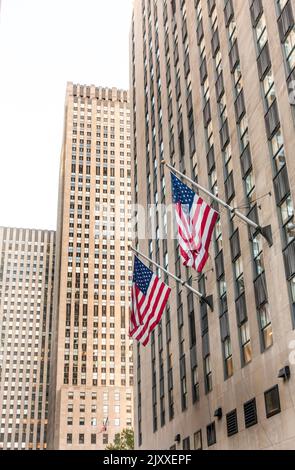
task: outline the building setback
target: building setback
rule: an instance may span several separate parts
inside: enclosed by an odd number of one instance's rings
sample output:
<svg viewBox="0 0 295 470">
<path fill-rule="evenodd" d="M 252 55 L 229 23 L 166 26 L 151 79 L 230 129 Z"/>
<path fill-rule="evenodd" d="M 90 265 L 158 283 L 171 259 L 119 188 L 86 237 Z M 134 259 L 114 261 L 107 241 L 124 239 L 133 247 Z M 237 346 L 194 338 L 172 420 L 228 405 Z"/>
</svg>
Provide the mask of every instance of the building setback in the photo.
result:
<svg viewBox="0 0 295 470">
<path fill-rule="evenodd" d="M 271 225 L 273 242 L 271 247 L 262 236 L 226 210 L 215 205 L 220 214 L 210 249 L 210 258 L 201 276 L 181 264 L 177 241 L 172 240 L 165 210 L 149 226 L 146 237 L 137 237 L 135 244 L 144 253 L 208 295 L 213 295 L 214 307 L 213 313 L 181 286 L 169 280 L 172 290 L 170 303 L 147 348 L 134 344 L 136 446 L 140 449 L 208 449 L 295 449 L 294 403 L 295 251 L 294 199 L 295 177 L 294 149 L 295 143 L 295 105 L 291 82 L 295 77 L 294 20 L 295 0 L 158 0 L 139 0 L 134 2 L 130 42 L 130 87 L 133 141 L 132 150 L 132 183 L 135 203 L 147 208 L 151 204 L 171 204 L 170 172 L 159 162 L 164 159 L 263 226 Z M 168 236 L 161 240 L 158 234 L 168 226 Z M 137 220 L 138 233 L 142 226 L 142 219 Z"/>
<path fill-rule="evenodd" d="M 1 419 L 0 440 L 0 449 L 45 449 L 47 441 L 48 400 L 50 365 L 50 355 L 52 320 L 52 312 L 55 240 L 55 232 L 49 231 L 0 227 L 0 386 Z"/>
<path fill-rule="evenodd" d="M 133 426 L 133 380 L 132 345 L 128 336 L 128 285 L 132 261 L 128 249 L 130 241 L 131 168 L 130 145 L 130 115 L 127 91 L 68 83 L 66 92 L 64 137 L 61 159 L 57 231 L 56 278 L 54 302 L 54 355 L 52 363 L 52 380 L 50 398 L 50 416 L 49 447 L 56 449 L 104 449 L 123 428 Z"/>
</svg>

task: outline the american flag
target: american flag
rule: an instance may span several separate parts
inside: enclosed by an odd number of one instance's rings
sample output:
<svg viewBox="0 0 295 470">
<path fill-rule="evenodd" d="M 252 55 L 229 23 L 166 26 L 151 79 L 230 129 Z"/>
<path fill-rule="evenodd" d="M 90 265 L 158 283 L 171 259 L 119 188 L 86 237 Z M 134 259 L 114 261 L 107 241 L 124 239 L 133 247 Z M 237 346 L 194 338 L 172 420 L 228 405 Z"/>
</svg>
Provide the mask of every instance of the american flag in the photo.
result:
<svg viewBox="0 0 295 470">
<path fill-rule="evenodd" d="M 208 252 L 213 230 L 219 214 L 213 209 L 200 197 L 184 184 L 171 172 L 172 186 L 172 195 L 175 206 L 176 219 L 178 228 L 178 235 L 180 248 L 180 252 L 184 265 L 192 267 L 198 271 L 196 272 L 201 272 L 205 265 L 209 255 Z"/>
<path fill-rule="evenodd" d="M 130 327 L 129 333 L 131 337 L 146 346 L 149 340 L 150 334 L 159 322 L 169 297 L 171 289 L 164 283 L 147 267 L 135 256 L 134 259 L 134 267 L 132 288 L 131 295 L 131 304 Z"/>
</svg>

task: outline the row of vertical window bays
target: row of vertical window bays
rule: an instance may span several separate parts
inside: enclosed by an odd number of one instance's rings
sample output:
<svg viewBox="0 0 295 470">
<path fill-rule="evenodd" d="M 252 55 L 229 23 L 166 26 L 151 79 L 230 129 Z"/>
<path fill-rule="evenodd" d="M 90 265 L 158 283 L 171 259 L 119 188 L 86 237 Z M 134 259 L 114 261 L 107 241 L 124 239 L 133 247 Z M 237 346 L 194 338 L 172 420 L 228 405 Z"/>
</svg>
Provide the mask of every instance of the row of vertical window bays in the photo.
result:
<svg viewBox="0 0 295 470">
<path fill-rule="evenodd" d="M 236 63 L 238 59 L 239 62 L 238 55 L 237 46 L 236 48 L 236 53 L 237 57 L 235 57 L 235 63 Z M 201 48 L 204 54 L 205 49 L 203 44 L 203 47 Z M 219 49 L 217 53 L 216 51 L 216 54 L 219 54 L 221 58 L 221 55 Z M 219 60 L 219 64 L 221 65 L 221 60 Z M 209 91 L 209 87 L 207 87 L 208 89 L 208 93 Z M 267 78 L 265 81 L 268 82 Z M 232 27 L 235 28 L 235 25 Z M 218 46 L 219 48 L 219 44 L 218 42 Z M 203 41 L 201 40 L 200 40 L 201 42 Z M 232 62 L 234 62 L 233 60 Z M 243 127 L 242 125 L 241 127 Z M 280 164 L 281 166 L 281 163 Z"/>
<path fill-rule="evenodd" d="M 104 138 L 109 138 L 110 135 L 115 135 L 114 133 L 116 132 L 115 127 L 111 126 L 111 127 L 106 126 L 102 129 L 100 125 L 96 125 L 94 130 L 92 130 L 92 124 L 88 123 L 87 122 L 86 129 L 86 141 L 86 145 L 88 140 L 89 141 L 91 142 L 94 141 L 94 136 L 97 137 L 101 138 L 102 134 Z M 78 123 L 76 119 L 72 124 L 72 135 L 74 136 L 78 136 L 78 131 L 79 129 L 79 136 L 83 136 L 84 144 L 85 146 L 85 125 L 82 121 Z M 130 130 L 128 126 L 128 135 L 130 135 Z M 87 137 L 92 137 L 91 141 Z M 125 155 L 130 156 L 130 152 Z M 107 135 L 108 131 L 110 134 Z M 120 132 L 122 132 L 121 130 L 120 128 Z M 102 132 L 103 134 L 100 133 Z"/>
<path fill-rule="evenodd" d="M 103 126 L 96 125 L 96 131 L 93 132 L 88 130 L 85 135 L 85 126 L 80 126 L 78 131 L 78 126 L 74 126 L 72 133 L 72 143 L 77 143 L 78 134 L 80 138 L 78 143 L 85 145 L 91 145 L 95 142 L 95 138 L 116 139 L 116 133 L 118 130 L 114 126 L 108 127 L 110 126 Z M 119 130 L 120 141 L 121 140 L 125 139 L 125 136 L 120 133 L 126 133 L 126 128 L 122 127 Z M 129 138 L 126 140 L 130 140 L 130 128 L 131 127 L 127 126 L 128 132 L 127 134 Z"/>
<path fill-rule="evenodd" d="M 252 359 L 252 350 L 248 318 L 246 308 L 245 296 L 243 292 L 238 299 L 236 303 L 237 323 L 239 335 L 240 351 L 240 358 L 242 367 L 248 364 Z M 257 309 L 259 322 L 261 346 L 261 352 L 269 348 L 273 343 L 273 336 L 268 304 L 265 298 L 266 293 L 265 278 L 259 277 L 259 288 L 255 291 L 256 303 L 258 298 L 262 303 Z M 227 308 L 226 294 L 223 294 L 221 300 L 221 308 L 220 321 L 220 332 L 222 344 L 222 355 L 224 363 L 224 379 L 231 377 L 234 371 Z M 206 304 L 200 311 L 204 376 L 205 393 L 212 391 L 212 372 L 209 339 L 208 320 Z M 191 365 L 191 376 L 193 393 L 192 398 L 193 402 L 199 400 L 199 382 L 197 362 L 195 320 L 195 313 L 193 307 L 189 312 L 189 334 Z M 182 386 L 182 393 L 181 397 L 183 410 L 187 407 L 187 391 L 186 378 L 185 355 L 184 323 L 183 318 L 183 307 L 181 303 L 176 314 L 178 318 L 180 367 L 182 374 L 181 382 Z M 172 373 L 172 356 L 169 344 L 171 340 L 171 325 L 169 320 L 166 324 L 167 346 L 167 361 L 168 375 Z M 163 349 L 162 330 L 159 328 L 159 354 Z M 293 279 L 293 294 L 295 294 L 295 277 Z M 170 381 L 170 391 L 174 388 Z M 153 360 L 155 360 L 155 351 L 153 348 L 154 353 Z"/>
<path fill-rule="evenodd" d="M 73 184 L 75 177 L 75 172 L 72 172 L 71 179 L 71 183 L 70 190 L 73 191 L 83 192 L 84 189 L 86 193 L 91 191 L 90 178 L 86 180 L 86 186 L 83 182 L 83 178 L 81 178 L 83 171 L 79 172 L 78 184 L 76 188 Z M 107 189 L 107 186 L 117 186 L 115 180 L 103 180 L 103 184 L 104 188 L 101 192 L 100 185 L 101 181 L 96 178 L 95 184 L 96 188 L 95 192 L 100 193 L 112 195 L 115 194 L 115 188 Z M 120 182 L 120 187 L 131 187 L 131 183 L 126 179 Z M 131 192 L 125 191 L 120 191 L 120 195 L 124 195 L 128 196 L 131 195 Z"/>
<path fill-rule="evenodd" d="M 67 420 L 67 426 L 77 426 L 75 425 L 84 426 L 90 426 L 93 428 L 99 426 L 101 427 L 101 423 L 96 419 L 98 418 L 93 417 L 88 420 L 86 420 L 84 416 L 82 416 L 75 420 L 74 421 L 73 417 L 68 417 Z M 127 427 L 131 427 L 132 423 L 132 419 L 128 418 L 125 420 L 119 418 L 116 418 L 112 419 L 108 419 L 108 425 L 111 426 L 120 426 L 120 422 L 124 427 L 124 420 L 125 422 Z M 128 413 L 128 410 L 125 411 Z M 105 418 L 106 419 L 107 415 Z"/>
<path fill-rule="evenodd" d="M 120 116 L 120 118 L 126 117 L 130 117 L 130 111 L 127 107 L 122 109 L 121 107 L 119 111 L 117 111 L 114 107 L 102 106 L 98 105 L 96 101 L 90 102 L 89 101 L 86 105 L 87 109 L 85 107 L 85 103 L 83 103 L 83 101 L 78 102 L 77 99 L 74 99 L 73 104 L 73 109 L 77 111 L 79 106 L 80 110 L 80 111 L 85 112 L 85 108 L 88 111 L 86 112 L 91 114 L 94 110 L 95 111 L 99 114 L 104 114 L 114 116 L 114 115 L 119 116 Z M 92 104 L 93 104 L 95 109 L 93 109 Z"/>
<path fill-rule="evenodd" d="M 288 181 L 286 182 L 287 177 L 285 163 L 285 154 L 282 136 L 280 127 L 271 138 L 271 146 L 273 157 L 277 171 L 274 182 L 276 189 L 277 200 L 284 202 L 282 210 L 285 214 L 285 207 L 287 204 L 289 212 L 291 206 L 290 202 Z M 248 133 L 248 127 L 246 117 L 244 117 L 241 122 L 240 128 L 241 134 L 241 141 L 243 148 L 241 159 L 242 168 L 244 171 L 244 178 L 247 195 L 251 204 L 255 199 L 255 184 L 250 153 Z M 227 200 L 230 202 L 234 196 L 233 173 L 231 155 L 231 149 L 228 140 L 224 149 L 225 163 L 225 187 L 227 195 Z M 212 183 L 212 187 L 217 191 L 217 179 L 213 154 L 213 141 L 207 158 L 209 170 L 209 176 Z M 212 123 L 210 120 L 207 129 L 210 143 L 213 135 Z M 284 192 L 282 195 L 282 189 Z"/>
<path fill-rule="evenodd" d="M 239 62 L 238 51 L 234 63 L 234 67 L 233 71 L 236 89 L 240 93 L 239 98 L 235 104 L 239 106 L 238 117 L 238 122 L 240 130 L 241 146 L 242 156 L 247 166 L 245 173 L 253 168 L 252 166 L 249 154 L 248 140 L 248 128 L 247 119 L 245 116 L 245 112 L 243 96 L 241 72 Z M 221 138 L 223 149 L 226 153 L 226 163 L 225 174 L 227 178 L 232 170 L 226 166 L 230 163 L 231 153 L 230 149 L 225 149 L 226 144 L 228 144 L 229 137 L 228 124 L 225 114 L 226 108 L 224 97 L 223 80 L 219 91 L 219 95 L 222 125 L 221 131 Z M 281 130 L 277 130 L 279 123 L 277 120 L 275 128 L 276 132 L 275 135 L 271 135 L 271 146 L 276 167 L 278 171 L 285 165 L 285 158 Z M 204 94 L 205 108 L 204 106 L 205 123 L 208 128 L 207 134 L 213 137 L 209 97 L 209 85 L 207 76 L 206 63 L 203 59 L 205 66 L 205 71 L 201 72 L 203 75 L 202 79 Z M 270 105 L 276 106 L 274 86 L 271 69 L 268 74 L 264 79 L 265 93 L 269 100 Z M 211 145 L 210 152 L 207 157 L 208 165 L 214 163 L 212 156 Z M 216 57 L 220 67 L 221 64 L 221 56 L 219 50 Z M 249 175 L 244 174 L 245 180 L 248 176 L 248 182 L 250 179 Z M 268 112 L 265 118 L 270 118 Z M 204 46 L 200 49 L 204 52 Z M 222 78 L 222 71 L 219 76 Z M 275 111 L 272 108 L 272 113 Z M 191 103 L 191 99 L 188 101 Z M 170 136 L 173 138 L 173 134 Z"/>
<path fill-rule="evenodd" d="M 20 245 L 26 247 L 27 252 L 30 246 L 35 248 L 30 251 L 39 251 L 35 249 L 38 247 L 40 251 L 44 251 L 45 246 L 48 250 L 55 244 L 48 241 L 47 243 L 43 241 L 46 237 L 46 234 L 50 239 L 50 235 L 54 234 L 54 232 L 47 232 L 41 231 L 39 241 L 38 238 L 39 233 L 29 229 L 22 229 L 24 230 L 18 229 L 15 234 L 15 239 L 13 238 L 14 230 L 9 228 L 4 227 L 0 229 L 0 233 L 2 233 L 3 235 L 2 243 L 9 243 L 9 249 L 12 249 L 13 246 L 18 246 Z"/>
<path fill-rule="evenodd" d="M 85 435 L 84 433 L 80 433 L 75 436 L 74 434 L 74 443 L 73 440 L 73 434 L 71 433 L 67 433 L 66 441 L 67 445 L 72 445 L 73 443 L 77 445 L 82 445 L 87 444 L 96 445 L 97 443 L 97 437 L 100 436 L 95 433 L 91 433 L 90 437 L 89 442 L 85 442 Z M 107 433 L 102 433 L 100 439 L 98 440 L 102 441 L 102 445 L 107 445 L 109 442 L 109 434 Z M 129 420 L 128 421 L 129 425 L 125 424 L 128 426 L 132 426 Z"/>
<path fill-rule="evenodd" d="M 47 415 L 45 416 L 47 417 L 38 418 L 34 416 L 32 418 L 28 418 L 28 417 L 25 412 L 24 414 L 21 421 L 17 419 L 14 423 L 10 419 L 9 422 L 4 423 L 9 432 L 14 426 L 17 430 L 22 427 L 25 433 L 28 429 L 32 433 L 34 429 L 39 428 L 45 427 L 43 428 L 46 429 L 48 422 Z M 3 428 L 3 424 L 0 428 L 0 432 L 4 432 Z M 47 413 L 47 409 L 46 412 Z"/>
<path fill-rule="evenodd" d="M 111 386 L 115 384 L 115 374 L 118 382 L 119 374 L 121 379 L 125 383 L 121 385 L 126 385 L 126 377 L 129 373 L 129 379 L 133 381 L 133 373 L 132 371 L 133 369 L 131 365 L 129 369 L 124 366 L 122 366 L 120 370 L 111 367 L 108 371 L 106 368 L 102 367 L 100 371 L 99 371 L 97 366 L 93 366 L 92 373 L 92 380 L 96 380 L 98 383 L 98 377 L 100 373 L 100 379 L 105 381 L 108 376 L 108 380 L 112 380 Z M 69 378 L 72 374 L 72 380 L 78 378 L 78 374 L 80 380 L 86 380 L 86 367 L 82 366 L 80 371 L 78 371 L 78 367 L 73 366 L 71 375 L 69 368 L 65 364 L 64 371 L 64 383 L 68 383 Z"/>
<path fill-rule="evenodd" d="M 117 386 L 119 385 L 124 386 L 128 385 L 129 386 L 133 386 L 133 377 L 131 376 L 129 377 L 129 381 L 125 378 L 121 378 L 120 382 L 119 379 L 109 378 L 107 381 L 105 377 L 98 381 L 97 374 L 93 373 L 94 377 L 91 379 L 86 380 L 86 374 L 84 378 L 79 376 L 79 381 L 78 379 L 78 375 L 75 373 L 71 379 L 69 379 L 69 374 L 65 373 L 63 381 L 64 385 L 69 385 L 70 383 L 74 386 L 78 385 L 97 386 L 99 385 L 104 386 Z"/>
<path fill-rule="evenodd" d="M 130 116 L 124 115 L 126 116 L 120 116 L 119 120 L 118 117 L 111 114 L 107 114 L 103 116 L 101 116 L 100 110 L 96 110 L 94 109 L 91 111 L 88 110 L 86 114 L 84 110 L 77 110 L 79 109 L 74 107 L 73 112 L 73 120 L 77 120 L 79 117 L 82 121 L 86 118 L 87 121 L 90 121 L 96 117 L 96 121 L 106 123 L 115 124 L 117 119 L 117 122 L 122 126 L 124 126 L 124 130 L 126 130 L 130 129 Z M 98 127 L 100 130 L 100 125 Z"/>
<path fill-rule="evenodd" d="M 94 243 L 94 253 L 105 253 L 108 251 L 112 252 L 119 247 L 114 245 L 114 240 L 110 239 L 109 241 L 103 239 L 101 244 L 97 243 Z M 83 247 L 88 250 L 89 248 L 89 240 L 84 242 L 83 244 L 80 240 L 76 240 L 76 247 L 79 248 Z M 126 253 L 127 256 L 128 245 L 126 248 L 126 240 L 120 240 L 120 252 L 125 253 Z M 74 236 L 75 236 L 74 232 L 69 232 L 69 239 L 68 246 L 73 248 L 74 244 Z M 90 230 L 88 229 L 84 229 L 87 234 L 86 230 Z M 70 229 L 72 228 L 71 226 Z M 79 238 L 81 237 L 76 237 Z"/>
<path fill-rule="evenodd" d="M 114 142 L 96 142 L 95 149 L 91 149 L 91 145 L 84 147 L 76 147 L 76 144 L 72 145 L 71 150 L 74 158 L 79 150 L 79 156 L 83 161 L 83 156 L 85 153 L 89 162 L 92 154 L 94 158 L 96 151 L 96 155 L 101 155 L 101 147 L 106 148 L 102 151 L 104 155 L 118 156 L 118 152 L 115 152 L 115 150 L 108 152 L 108 150 L 116 146 Z M 120 156 L 129 154 L 131 153 L 125 150 L 130 148 L 130 144 L 122 143 L 119 144 L 120 150 Z M 121 164 L 128 164 L 129 158 Z M 125 149 L 123 152 L 122 149 Z"/>
<path fill-rule="evenodd" d="M 8 417 L 11 418 L 14 416 L 12 409 L 18 416 L 16 417 L 20 417 L 20 413 L 22 413 L 18 410 L 24 409 L 28 409 L 29 407 L 31 411 L 35 411 L 35 400 L 30 401 L 30 407 L 29 404 L 29 400 L 23 399 L 23 396 L 22 399 L 17 401 L 18 402 L 10 402 L 10 406 L 7 406 L 7 402 L 3 399 L 2 414 L 2 419 L 5 421 Z M 45 397 L 39 397 L 38 408 L 39 412 L 41 413 L 44 408 L 44 412 L 45 410 L 45 405 L 47 409 L 48 401 L 47 399 L 45 402 Z M 10 409 L 10 415 L 6 415 L 6 408 Z M 41 417 L 41 415 L 39 419 L 43 419 Z M 36 404 L 37 406 L 37 402 L 36 400 Z"/>
<path fill-rule="evenodd" d="M 115 344 L 110 345 L 108 354 L 107 356 L 106 349 L 106 345 L 102 345 L 100 353 L 100 356 L 98 356 L 98 349 L 91 348 L 93 349 L 92 361 L 96 364 L 101 363 L 106 364 L 107 358 L 111 364 L 115 362 Z M 70 356 L 69 351 L 65 351 L 64 358 L 65 363 L 69 363 L 70 359 L 74 366 L 77 366 L 79 361 L 81 362 L 81 365 L 86 366 L 86 358 L 85 343 L 80 359 L 77 351 L 72 351 Z M 133 357 L 133 347 L 131 343 L 127 347 L 123 344 L 120 348 L 121 356 L 121 362 L 125 363 L 127 358 L 127 362 L 132 363 Z"/>
<path fill-rule="evenodd" d="M 115 186 L 118 179 L 112 179 L 116 177 L 115 168 L 116 167 L 108 166 L 101 167 L 100 165 L 95 167 L 95 177 L 100 175 L 106 178 L 101 181 L 96 177 L 96 185 L 98 187 L 102 181 L 105 185 Z M 71 166 L 71 175 L 72 177 L 77 174 L 81 175 L 85 174 L 86 175 L 91 175 L 91 165 L 85 165 L 78 163 L 73 163 Z M 120 186 L 131 186 L 130 177 L 131 179 L 131 170 L 126 170 L 126 175 L 123 168 L 120 168 Z M 108 176 L 110 179 L 107 179 Z"/>
<path fill-rule="evenodd" d="M 286 226 L 283 227 L 286 228 L 286 239 L 288 244 L 294 237 L 294 225 L 292 220 L 293 218 L 294 211 L 291 198 L 287 187 L 287 191 L 283 195 L 283 200 L 281 208 L 283 222 L 287 221 L 286 222 Z M 272 147 L 275 153 L 274 159 L 276 156 L 279 163 L 279 169 L 285 164 L 284 157 L 284 151 L 282 138 L 280 128 L 275 135 L 272 140 Z M 246 185 L 249 186 L 249 193 L 253 193 L 254 186 L 252 172 L 250 172 L 246 177 Z M 242 136 L 246 134 L 245 129 L 245 122 L 242 122 L 242 126 L 240 127 L 244 130 L 241 133 Z M 245 143 L 248 143 L 248 136 Z M 213 173 L 212 171 L 211 177 Z M 269 83 L 269 81 L 266 82 Z"/>
<path fill-rule="evenodd" d="M 99 164 L 103 163 L 104 165 L 108 165 L 108 168 L 115 168 L 114 166 L 112 167 L 111 165 L 115 165 L 116 161 L 114 158 L 103 158 L 103 160 L 101 160 L 100 155 L 101 154 L 99 150 L 96 154 L 96 163 Z M 131 160 L 126 161 L 124 160 L 120 160 L 120 165 L 126 167 L 127 164 L 127 166 L 131 166 Z M 72 164 L 75 164 L 77 160 L 77 156 L 76 151 L 72 151 Z M 83 165 L 83 154 L 80 148 L 79 153 L 79 165 Z M 115 152 L 113 151 L 109 152 L 105 151 L 103 153 L 104 157 L 110 153 L 111 156 L 115 156 Z M 88 152 L 86 158 L 86 164 L 87 166 L 87 162 L 91 162 L 91 156 Z M 120 152 L 120 154 L 124 154 L 124 152 Z M 122 174 L 121 178 L 122 176 L 123 178 L 123 172 Z M 130 173 L 129 176 L 130 178 Z M 113 176 L 115 175 L 110 175 Z"/>
<path fill-rule="evenodd" d="M 24 435 L 23 434 L 21 442 L 18 436 L 17 435 L 17 440 L 15 439 L 12 441 L 7 441 L 6 445 L 4 445 L 4 440 L 2 443 L 0 440 L 0 449 L 16 449 L 22 450 L 29 449 L 46 449 L 47 447 L 47 443 L 37 442 L 33 443 L 33 438 L 34 437 L 30 436 L 30 442 L 26 443 L 27 442 L 26 435 Z M 12 439 L 12 437 L 8 436 L 7 439 Z"/>
<path fill-rule="evenodd" d="M 95 214 L 100 212 L 107 213 L 116 213 L 124 215 L 125 214 L 131 215 L 131 208 L 126 207 L 132 204 L 130 200 L 122 201 L 119 206 L 117 205 L 111 205 L 107 198 L 101 199 L 107 201 L 100 203 L 100 198 L 95 198 Z M 71 196 L 70 210 L 76 209 L 75 208 L 79 211 L 83 210 L 88 211 L 90 210 L 90 204 L 89 197 L 86 197 L 85 203 L 84 208 L 80 201 L 82 201 L 82 196 L 78 196 L 78 200 L 76 204 L 71 201 L 75 200 L 75 196 Z"/>
<path fill-rule="evenodd" d="M 97 146 L 108 146 L 110 142 L 115 144 L 115 136 L 114 134 L 110 134 L 109 138 L 107 134 L 102 134 L 104 135 L 101 137 L 108 138 L 108 140 L 106 141 L 95 140 L 87 139 L 85 140 L 80 138 L 78 142 L 77 142 L 77 138 L 73 137 L 72 140 L 72 144 L 75 149 L 76 149 L 76 145 L 77 143 L 81 146 L 82 145 L 83 147 L 79 149 L 82 150 L 86 144 L 86 148 L 91 148 L 94 144 Z M 120 136 L 120 140 L 125 140 L 129 141 L 130 139 L 130 135 L 125 136 L 121 135 Z M 96 137 L 100 138 L 101 134 L 100 133 L 96 133 Z"/>
<path fill-rule="evenodd" d="M 86 104 L 88 110 L 93 105 L 98 107 L 105 112 L 108 111 L 115 111 L 116 109 L 116 114 L 120 114 L 120 116 L 129 115 L 130 111 L 126 100 L 125 105 L 120 101 L 118 101 L 119 109 L 117 110 L 111 96 L 105 98 L 103 94 L 103 100 L 99 100 L 98 97 L 92 98 L 89 96 L 86 98 L 82 96 L 77 96 L 76 92 L 74 92 L 73 99 L 74 106 L 80 106 L 84 109 Z M 104 95 L 104 89 L 103 92 Z"/>
<path fill-rule="evenodd" d="M 280 38 L 285 54 L 287 69 L 287 76 L 294 69 L 295 61 L 295 41 L 294 18 L 291 2 L 291 0 L 274 0 L 277 9 L 278 17 L 278 27 Z M 266 29 L 266 25 L 264 16 L 261 21 L 263 10 L 262 0 L 253 0 L 250 6 L 251 18 L 253 27 L 257 27 L 257 33 L 258 45 L 262 49 L 264 38 L 264 33 Z M 216 4 L 213 0 L 209 5 L 209 15 L 211 19 L 212 37 L 211 43 L 213 57 L 219 45 L 219 41 L 217 23 L 217 13 Z M 225 17 L 225 24 L 230 32 L 229 38 L 231 47 L 236 39 L 232 37 L 235 31 L 234 12 L 232 0 L 225 0 L 225 5 L 224 9 Z M 197 22 L 197 37 L 199 43 L 204 35 L 202 19 L 203 14 L 200 0 L 195 3 Z M 183 3 L 182 12 L 182 33 L 183 43 L 186 43 L 187 36 L 186 13 L 185 5 Z M 167 56 L 169 49 L 167 22 L 168 18 L 167 5 L 164 5 L 164 24 L 166 32 L 165 41 L 165 51 Z M 176 40 L 174 46 L 174 62 L 176 63 L 178 59 L 178 45 Z M 152 50 L 151 29 L 150 32 L 150 50 Z M 174 35 L 176 32 L 176 24 L 174 21 Z M 184 47 L 185 53 L 188 53 L 188 47 Z M 187 58 L 184 62 L 185 70 L 186 68 Z M 156 39 L 156 48 L 158 48 L 158 42 Z M 144 32 L 145 30 L 145 22 L 144 24 Z"/>
<path fill-rule="evenodd" d="M 108 122 L 111 117 L 111 123 L 114 123 L 120 119 L 120 124 L 124 124 L 128 126 L 130 125 L 130 111 L 126 109 L 126 112 L 120 112 L 120 115 L 113 110 L 109 109 L 103 109 L 103 110 L 99 107 L 89 107 L 89 106 L 85 109 L 84 105 L 80 103 L 80 109 L 74 102 L 73 109 L 74 116 L 78 114 L 81 116 L 85 116 L 90 117 L 96 114 L 99 118 L 103 118 L 104 122 Z"/>
</svg>

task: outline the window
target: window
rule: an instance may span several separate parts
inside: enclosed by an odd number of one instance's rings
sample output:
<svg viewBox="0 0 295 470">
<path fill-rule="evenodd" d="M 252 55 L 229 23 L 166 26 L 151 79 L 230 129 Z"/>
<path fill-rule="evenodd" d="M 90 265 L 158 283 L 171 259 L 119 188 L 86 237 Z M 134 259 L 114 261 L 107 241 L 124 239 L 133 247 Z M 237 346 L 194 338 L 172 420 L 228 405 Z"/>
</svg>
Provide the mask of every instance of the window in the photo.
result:
<svg viewBox="0 0 295 470">
<path fill-rule="evenodd" d="M 266 75 L 263 81 L 263 85 L 265 97 L 266 103 L 267 101 L 268 109 L 269 109 L 274 101 L 275 101 L 276 97 L 273 74 L 271 70 L 269 70 Z"/>
<path fill-rule="evenodd" d="M 252 243 L 252 248 L 254 260 L 255 271 L 257 275 L 260 275 L 264 270 L 264 261 L 262 247 L 262 238 L 261 234 L 257 233 L 257 234 L 253 236 Z"/>
<path fill-rule="evenodd" d="M 233 374 L 233 363 L 231 345 L 231 341 L 229 337 L 227 338 L 226 338 L 223 344 L 224 344 L 224 354 L 226 373 L 226 377 L 228 378 L 232 376 Z"/>
<path fill-rule="evenodd" d="M 91 434 L 91 444 L 96 444 L 96 434 Z"/>
<path fill-rule="evenodd" d="M 280 413 L 281 409 L 280 403 L 279 390 L 278 385 L 275 386 L 264 393 L 265 403 L 266 415 L 268 419 L 276 414 Z"/>
<path fill-rule="evenodd" d="M 240 256 L 234 263 L 235 274 L 236 282 L 236 291 L 237 297 L 244 292 L 244 279 L 243 268 L 242 259 Z"/>
<path fill-rule="evenodd" d="M 84 444 L 84 434 L 79 434 L 79 444 Z"/>
<path fill-rule="evenodd" d="M 264 304 L 258 311 L 260 324 L 261 332 L 263 347 L 264 350 L 269 348 L 273 343 L 273 334 L 271 321 L 270 317 L 269 308 L 268 304 Z"/>
<path fill-rule="evenodd" d="M 215 421 L 207 426 L 207 440 L 208 448 L 216 443 L 216 436 L 215 425 Z"/>
<path fill-rule="evenodd" d="M 205 385 L 206 393 L 212 391 L 212 373 L 210 356 L 209 354 L 205 359 Z"/>
<path fill-rule="evenodd" d="M 202 431 L 200 430 L 194 433 L 194 449 L 197 450 L 202 450 Z"/>
<path fill-rule="evenodd" d="M 108 434 L 103 434 L 103 444 L 108 444 Z"/>
<path fill-rule="evenodd" d="M 258 46 L 260 51 L 262 50 L 267 41 L 267 33 L 265 19 L 264 14 L 263 14 L 257 24 L 256 29 L 256 33 Z"/>
<path fill-rule="evenodd" d="M 252 359 L 252 350 L 250 336 L 249 324 L 247 320 L 246 322 L 241 325 L 240 328 L 241 338 L 242 350 L 243 360 L 244 364 L 248 364 Z"/>
<path fill-rule="evenodd" d="M 67 444 L 72 444 L 72 435 L 73 434 L 69 433 L 67 435 Z"/>
<path fill-rule="evenodd" d="M 272 154 L 274 161 L 275 167 L 277 172 L 286 164 L 285 155 L 284 143 L 282 135 L 281 130 L 278 130 L 271 140 L 271 144 Z"/>
<path fill-rule="evenodd" d="M 183 439 L 183 450 L 190 450 L 190 439 L 189 437 L 185 437 L 187 438 Z"/>
<path fill-rule="evenodd" d="M 294 213 L 294 209 L 292 199 L 290 195 L 282 202 L 282 203 L 280 207 L 281 214 L 284 233 L 285 235 L 285 239 L 287 244 L 295 238 L 295 234 Z"/>
</svg>

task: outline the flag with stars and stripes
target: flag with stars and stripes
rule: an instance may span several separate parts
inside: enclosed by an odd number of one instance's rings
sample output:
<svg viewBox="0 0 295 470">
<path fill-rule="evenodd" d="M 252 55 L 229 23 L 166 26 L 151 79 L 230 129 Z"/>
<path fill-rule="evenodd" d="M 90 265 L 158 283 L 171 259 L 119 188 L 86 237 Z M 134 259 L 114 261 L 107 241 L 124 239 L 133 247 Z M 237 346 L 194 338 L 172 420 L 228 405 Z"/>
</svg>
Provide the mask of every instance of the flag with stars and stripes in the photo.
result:
<svg viewBox="0 0 295 470">
<path fill-rule="evenodd" d="M 134 267 L 132 287 L 131 298 L 131 304 L 130 327 L 129 333 L 131 337 L 146 346 L 148 342 L 151 333 L 159 322 L 169 297 L 171 289 L 163 282 L 147 267 L 135 256 L 134 259 Z"/>
<path fill-rule="evenodd" d="M 172 185 L 172 195 L 175 208 L 176 219 L 178 230 L 178 235 L 180 248 L 180 252 L 184 265 L 192 267 L 200 273 L 203 269 L 209 256 L 208 252 L 213 230 L 219 215 L 216 211 L 209 206 L 206 202 L 178 179 L 173 173 L 171 173 Z"/>
</svg>

